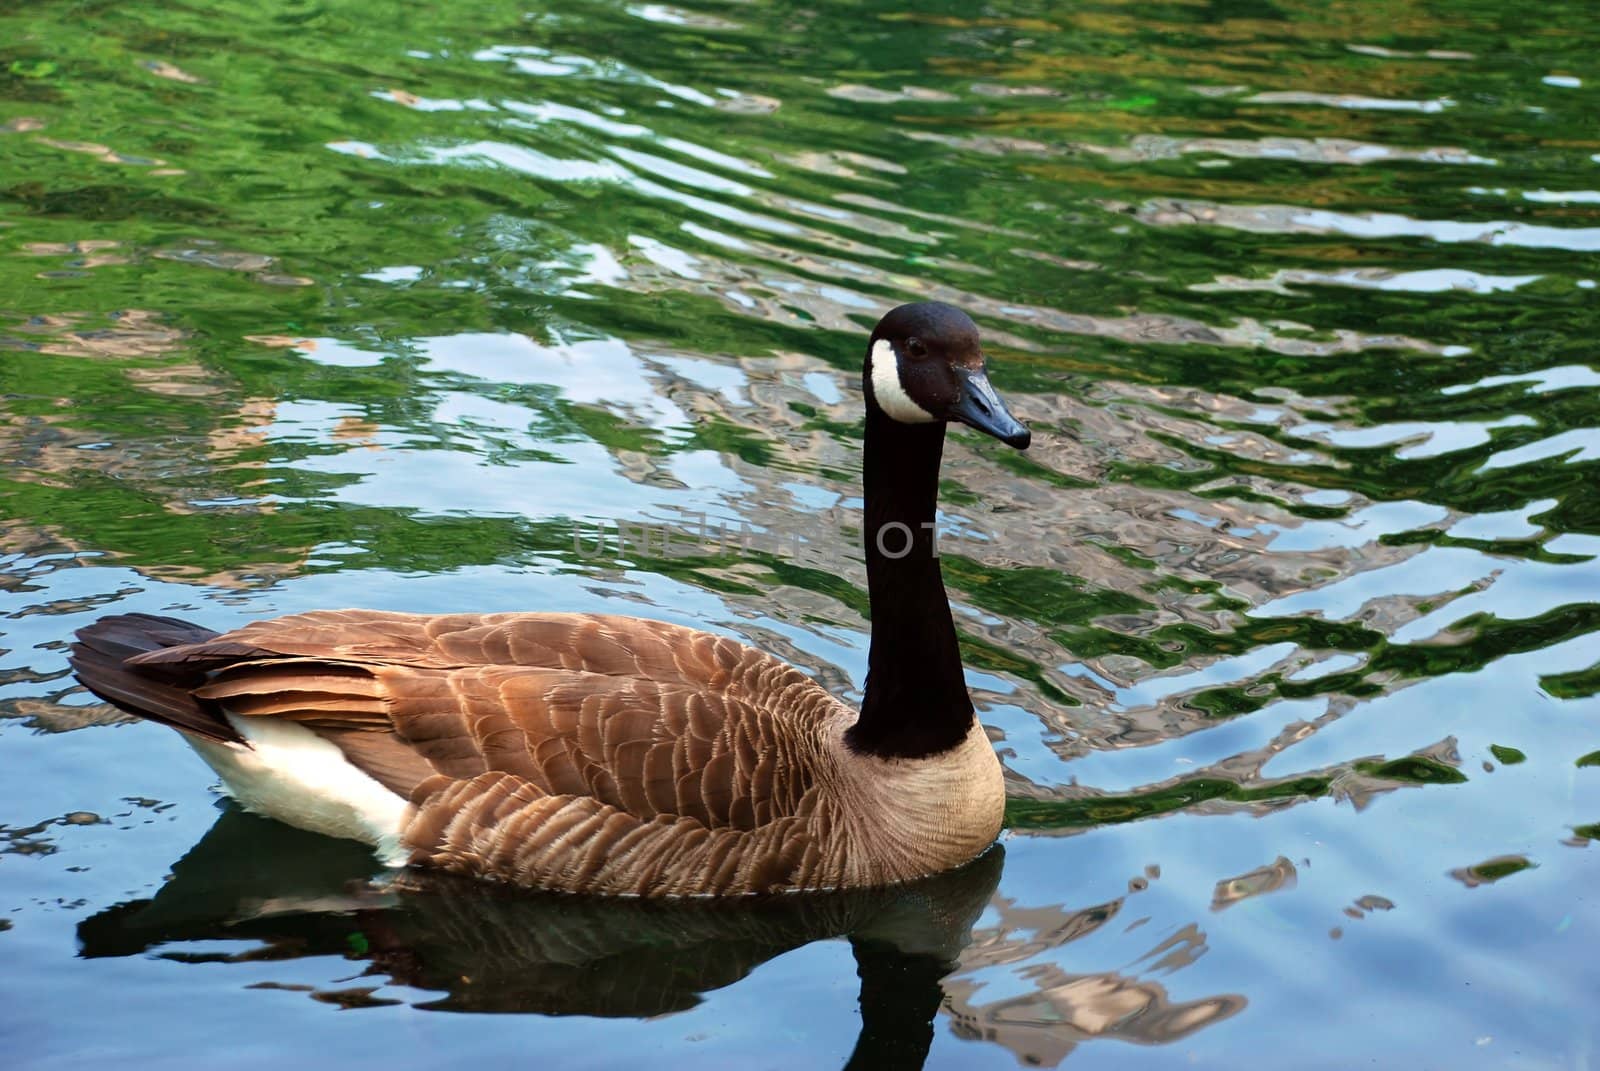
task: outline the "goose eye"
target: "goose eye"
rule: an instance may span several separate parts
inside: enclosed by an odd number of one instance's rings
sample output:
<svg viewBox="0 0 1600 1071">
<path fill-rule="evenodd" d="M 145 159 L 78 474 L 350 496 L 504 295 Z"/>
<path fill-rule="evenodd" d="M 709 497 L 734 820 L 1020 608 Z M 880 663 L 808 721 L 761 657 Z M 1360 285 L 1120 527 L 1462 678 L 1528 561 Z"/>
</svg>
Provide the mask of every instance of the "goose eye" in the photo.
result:
<svg viewBox="0 0 1600 1071">
<path fill-rule="evenodd" d="M 926 356 L 928 351 L 925 345 L 917 337 L 911 337 L 906 340 L 904 348 L 906 355 L 914 359 L 920 359 Z"/>
</svg>

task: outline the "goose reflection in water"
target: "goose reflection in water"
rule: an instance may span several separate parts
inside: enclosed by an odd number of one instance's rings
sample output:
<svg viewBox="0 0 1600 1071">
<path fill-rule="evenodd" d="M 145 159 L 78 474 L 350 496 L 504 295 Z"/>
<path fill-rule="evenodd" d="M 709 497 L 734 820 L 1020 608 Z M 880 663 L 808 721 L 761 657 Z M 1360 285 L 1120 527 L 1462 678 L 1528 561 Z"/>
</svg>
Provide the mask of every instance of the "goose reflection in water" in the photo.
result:
<svg viewBox="0 0 1600 1071">
<path fill-rule="evenodd" d="M 369 983 L 331 989 L 264 983 L 259 988 L 303 989 L 317 1000 L 347 1008 L 400 1003 L 377 992 L 389 983 L 436 993 L 416 1006 L 432 1010 L 646 1018 L 690 1009 L 708 992 L 733 984 L 770 959 L 812 941 L 849 938 L 860 978 L 860 1029 L 848 1068 L 921 1068 L 933 1039 L 935 1016 L 944 1008 L 956 1036 L 1005 1045 L 1027 1066 L 1053 1066 L 1087 1038 L 1106 1037 L 1151 1044 L 1174 1041 L 1242 1010 L 1242 995 L 1173 1003 L 1160 984 L 1109 974 L 1069 975 L 1035 957 L 1096 930 L 1120 909 L 1120 901 L 1072 912 L 1059 907 L 1021 908 L 996 892 L 1005 857 L 1000 844 L 963 868 L 902 886 L 827 894 L 789 894 L 743 901 L 619 900 L 520 890 L 429 871 L 380 871 L 366 848 L 258 818 L 227 803 L 213 828 L 179 861 L 155 898 L 124 902 L 87 918 L 77 928 L 84 958 L 145 954 L 185 963 L 271 961 L 335 955 L 368 962 Z M 985 1002 L 980 970 L 1011 967 L 1035 989 L 1023 996 Z M 184 943 L 240 939 L 260 943 L 243 951 L 185 950 Z"/>
</svg>

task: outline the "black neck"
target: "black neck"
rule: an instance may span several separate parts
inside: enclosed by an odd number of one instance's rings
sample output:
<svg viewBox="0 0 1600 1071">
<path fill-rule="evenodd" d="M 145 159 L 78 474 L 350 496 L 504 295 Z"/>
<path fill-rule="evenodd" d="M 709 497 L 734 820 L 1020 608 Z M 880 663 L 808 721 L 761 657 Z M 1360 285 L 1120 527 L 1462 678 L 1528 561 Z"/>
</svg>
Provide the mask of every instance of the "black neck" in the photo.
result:
<svg viewBox="0 0 1600 1071">
<path fill-rule="evenodd" d="M 944 423 L 904 424 L 892 420 L 869 404 L 864 449 L 865 550 L 871 617 L 869 665 L 861 716 L 846 736 L 851 749 L 884 757 L 921 757 L 949 750 L 966 737 L 975 715 L 966 689 L 957 639 L 935 548 L 934 530 L 939 472 L 945 433 Z"/>
</svg>

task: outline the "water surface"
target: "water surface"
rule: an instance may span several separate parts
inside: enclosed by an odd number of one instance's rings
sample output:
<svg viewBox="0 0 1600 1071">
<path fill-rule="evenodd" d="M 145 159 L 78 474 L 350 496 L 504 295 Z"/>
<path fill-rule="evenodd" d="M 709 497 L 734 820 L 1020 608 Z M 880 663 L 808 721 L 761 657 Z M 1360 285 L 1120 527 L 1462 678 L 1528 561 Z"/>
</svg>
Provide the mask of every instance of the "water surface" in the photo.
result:
<svg viewBox="0 0 1600 1071">
<path fill-rule="evenodd" d="M 358 4 L 345 1 L 34 3 L 0 6 L 0 789 L 0 1032 L 12 1067 L 280 1067 L 286 1059 L 405 1067 L 534 1059 L 558 1067 L 1069 1066 L 1590 1067 L 1595 1060 L 1600 833 L 1600 159 L 1600 24 L 1589 3 L 1006 3 Z M 997 384 L 1035 431 L 1026 456 L 958 430 L 946 452 L 941 538 L 973 693 L 1008 770 L 1009 828 L 1000 849 L 964 871 L 906 890 L 729 909 L 586 904 L 379 874 L 363 851 L 231 811 L 175 733 L 127 721 L 73 687 L 63 653 L 72 630 L 113 609 L 175 613 L 220 629 L 311 607 L 630 612 L 726 632 L 787 657 L 849 699 L 860 696 L 867 638 L 859 529 L 860 365 L 866 329 L 892 304 L 930 297 L 962 305 L 984 328 Z"/>
</svg>

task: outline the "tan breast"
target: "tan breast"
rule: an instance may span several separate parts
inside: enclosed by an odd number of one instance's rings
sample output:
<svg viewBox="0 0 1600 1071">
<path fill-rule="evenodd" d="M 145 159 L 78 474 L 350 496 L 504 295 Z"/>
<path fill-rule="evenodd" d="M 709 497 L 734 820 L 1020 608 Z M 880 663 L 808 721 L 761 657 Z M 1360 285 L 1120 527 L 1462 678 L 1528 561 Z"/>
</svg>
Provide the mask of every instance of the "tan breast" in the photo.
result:
<svg viewBox="0 0 1600 1071">
<path fill-rule="evenodd" d="M 837 783 L 829 786 L 839 804 L 839 828 L 832 832 L 842 841 L 841 886 L 864 885 L 903 881 L 952 868 L 973 858 L 994 842 L 1002 827 L 1005 799 L 1001 766 L 984 729 L 976 720 L 962 742 L 952 751 L 923 759 L 884 759 L 851 753 L 841 737 L 855 717 L 853 712 L 830 728 L 839 735 L 830 751 L 835 756 Z"/>
</svg>

